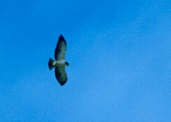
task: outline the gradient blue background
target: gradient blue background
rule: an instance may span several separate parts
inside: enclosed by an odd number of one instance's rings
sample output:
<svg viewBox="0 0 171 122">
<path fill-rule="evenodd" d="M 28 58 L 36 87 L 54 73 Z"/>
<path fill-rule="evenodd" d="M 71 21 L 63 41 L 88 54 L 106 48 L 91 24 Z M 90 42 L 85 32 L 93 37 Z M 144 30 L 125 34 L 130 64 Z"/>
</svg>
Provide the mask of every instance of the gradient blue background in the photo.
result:
<svg viewBox="0 0 171 122">
<path fill-rule="evenodd" d="M 10 121 L 39 122 L 51 121 L 62 122 L 171 122 L 171 0 L 166 0 L 108 0 L 104 1 L 98 0 L 88 0 L 84 1 L 78 0 L 24 0 L 1 0 L 0 3 L 0 95 L 0 121 Z M 66 68 L 69 79 L 66 85 L 62 88 L 56 81 L 53 71 L 49 71 L 47 63 L 50 57 L 53 57 L 57 39 L 62 33 L 68 42 L 67 55 L 66 59 L 70 62 L 70 66 Z"/>
</svg>

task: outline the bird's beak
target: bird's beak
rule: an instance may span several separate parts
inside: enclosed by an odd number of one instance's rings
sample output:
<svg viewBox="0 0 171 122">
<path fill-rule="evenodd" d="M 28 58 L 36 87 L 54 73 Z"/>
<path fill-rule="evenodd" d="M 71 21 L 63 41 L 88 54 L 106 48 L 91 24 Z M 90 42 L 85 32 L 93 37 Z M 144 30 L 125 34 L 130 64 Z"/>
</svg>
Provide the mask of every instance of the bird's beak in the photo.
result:
<svg viewBox="0 0 171 122">
<path fill-rule="evenodd" d="M 56 66 L 56 61 L 55 62 L 54 60 L 53 65 Z"/>
</svg>

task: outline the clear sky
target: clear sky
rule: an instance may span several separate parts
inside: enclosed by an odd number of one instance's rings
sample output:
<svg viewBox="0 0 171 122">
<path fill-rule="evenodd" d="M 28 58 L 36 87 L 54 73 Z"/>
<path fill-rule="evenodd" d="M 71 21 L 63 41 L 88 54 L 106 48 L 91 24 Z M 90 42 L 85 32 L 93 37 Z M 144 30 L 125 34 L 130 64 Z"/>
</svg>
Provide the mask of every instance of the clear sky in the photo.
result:
<svg viewBox="0 0 171 122">
<path fill-rule="evenodd" d="M 104 0 L 86 0 L 84 1 L 78 0 L 2 0 L 0 2 L 0 68 L 0 122 L 14 121 L 35 122 L 44 122 L 48 121 L 65 122 L 171 122 L 171 26 L 171 0 Z M 68 81 L 62 88 L 55 78 L 54 72 L 48 70 L 48 62 L 49 58 L 54 56 L 54 50 L 56 46 L 57 40 L 60 34 L 63 34 L 68 43 L 67 52 L 67 59 L 71 65 L 67 67 Z"/>
</svg>

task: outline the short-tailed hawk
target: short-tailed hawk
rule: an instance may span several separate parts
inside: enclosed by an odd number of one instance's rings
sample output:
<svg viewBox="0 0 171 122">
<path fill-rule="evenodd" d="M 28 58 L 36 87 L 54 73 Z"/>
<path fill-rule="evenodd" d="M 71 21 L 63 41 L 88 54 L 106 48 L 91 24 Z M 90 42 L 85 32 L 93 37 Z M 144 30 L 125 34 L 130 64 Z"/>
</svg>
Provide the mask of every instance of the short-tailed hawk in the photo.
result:
<svg viewBox="0 0 171 122">
<path fill-rule="evenodd" d="M 56 78 L 60 84 L 61 85 L 63 86 L 67 81 L 67 75 L 65 70 L 65 66 L 68 66 L 69 64 L 65 59 L 66 52 L 66 48 L 67 44 L 66 41 L 62 35 L 60 35 L 55 51 L 55 59 L 54 61 L 51 57 L 49 60 L 48 65 L 50 70 L 53 70 L 51 69 L 55 68 L 55 74 Z"/>
</svg>

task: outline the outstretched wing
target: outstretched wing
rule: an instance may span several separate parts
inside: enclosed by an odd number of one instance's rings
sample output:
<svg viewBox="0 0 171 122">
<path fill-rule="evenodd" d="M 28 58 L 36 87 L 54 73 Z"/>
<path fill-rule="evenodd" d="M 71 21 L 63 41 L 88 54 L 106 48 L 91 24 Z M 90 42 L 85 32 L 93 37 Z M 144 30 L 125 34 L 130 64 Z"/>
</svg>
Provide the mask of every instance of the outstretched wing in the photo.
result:
<svg viewBox="0 0 171 122">
<path fill-rule="evenodd" d="M 57 66 L 55 69 L 55 74 L 56 78 L 60 84 L 60 85 L 64 85 L 67 81 L 67 75 L 65 71 L 65 66 L 63 65 L 61 66 Z"/>
<path fill-rule="evenodd" d="M 65 59 L 66 47 L 66 41 L 62 35 L 61 35 L 58 40 L 57 46 L 55 50 L 55 59 L 58 60 L 64 60 Z"/>
</svg>

